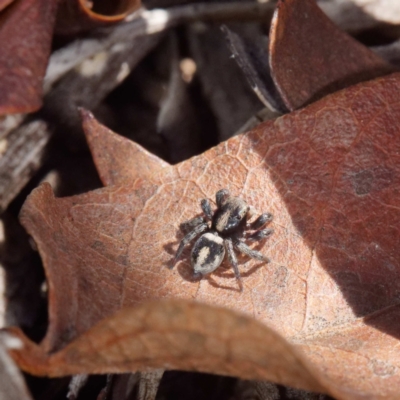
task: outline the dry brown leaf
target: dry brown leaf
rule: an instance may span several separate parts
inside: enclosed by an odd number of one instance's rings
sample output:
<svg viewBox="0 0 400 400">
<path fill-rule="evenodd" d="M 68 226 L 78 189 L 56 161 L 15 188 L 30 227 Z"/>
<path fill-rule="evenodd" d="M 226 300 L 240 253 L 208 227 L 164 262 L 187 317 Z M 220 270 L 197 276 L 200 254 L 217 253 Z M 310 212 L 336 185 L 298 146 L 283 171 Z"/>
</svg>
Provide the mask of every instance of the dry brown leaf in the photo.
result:
<svg viewBox="0 0 400 400">
<path fill-rule="evenodd" d="M 70 35 L 85 31 L 95 27 L 113 24 L 120 22 L 126 18 L 129 14 L 138 9 L 141 5 L 141 0 L 107 0 L 99 1 L 77 0 L 62 0 L 60 4 L 57 15 L 56 32 L 59 34 Z"/>
<path fill-rule="evenodd" d="M 117 22 L 122 20 L 130 13 L 139 8 L 141 4 L 141 0 L 121 0 L 117 1 L 113 0 L 100 1 L 96 3 L 90 1 L 84 0 L 77 0 L 78 4 L 84 12 L 86 14 L 92 19 L 104 22 Z"/>
<path fill-rule="evenodd" d="M 35 239 L 45 264 L 49 288 L 49 329 L 40 347 L 42 352 L 56 352 L 96 323 L 123 307 L 141 304 L 144 300 L 173 298 L 190 299 L 242 312 L 271 327 L 290 342 L 295 343 L 323 377 L 330 379 L 330 391 L 352 392 L 351 398 L 396 398 L 400 377 L 400 357 L 396 349 L 399 334 L 400 258 L 399 238 L 400 214 L 398 205 L 400 152 L 400 74 L 390 76 L 358 85 L 324 98 L 304 109 L 262 124 L 249 133 L 235 137 L 201 155 L 171 167 L 136 145 L 99 125 L 90 114 L 84 112 L 84 126 L 105 188 L 77 196 L 55 199 L 49 185 L 43 184 L 32 193 L 23 208 L 21 221 Z M 273 260 L 268 266 L 243 258 L 239 261 L 245 291 L 240 292 L 230 266 L 225 264 L 208 279 L 193 282 L 188 247 L 180 264 L 173 270 L 168 269 L 182 234 L 178 228 L 181 222 L 200 213 L 199 200 L 205 197 L 213 198 L 216 191 L 224 187 L 243 197 L 260 212 L 269 211 L 274 214 L 274 235 L 259 249 Z M 190 362 L 186 369 L 203 369 Z M 224 368 L 219 365 L 212 371 L 222 373 Z"/>
<path fill-rule="evenodd" d="M 8 331 L 22 340 L 23 344 L 21 350 L 12 350 L 15 359 L 22 368 L 35 374 L 55 376 L 78 374 L 83 372 L 98 373 L 110 372 L 118 373 L 162 366 L 171 369 L 185 370 L 190 369 L 236 376 L 251 379 L 263 379 L 276 381 L 317 391 L 327 391 L 322 379 L 309 367 L 296 350 L 272 330 L 248 317 L 239 315 L 229 310 L 199 304 L 180 301 L 165 301 L 145 304 L 134 308 L 126 308 L 115 315 L 104 320 L 57 353 L 47 356 L 42 349 L 32 342 L 17 328 Z"/>
<path fill-rule="evenodd" d="M 7 7 L 10 4 L 14 1 L 16 0 L 0 0 L 0 11 Z"/>
<path fill-rule="evenodd" d="M 366 47 L 335 26 L 316 4 L 314 0 L 279 0 L 277 6 L 271 26 L 269 50 L 271 74 L 287 108 L 292 111 L 345 87 L 392 72 L 394 68 Z"/>
<path fill-rule="evenodd" d="M 41 106 L 42 84 L 50 51 L 57 0 L 19 0 L 8 6 L 0 15 L 0 44 L 1 48 L 0 59 L 0 115 L 14 113 L 23 113 L 35 111 Z"/>
</svg>

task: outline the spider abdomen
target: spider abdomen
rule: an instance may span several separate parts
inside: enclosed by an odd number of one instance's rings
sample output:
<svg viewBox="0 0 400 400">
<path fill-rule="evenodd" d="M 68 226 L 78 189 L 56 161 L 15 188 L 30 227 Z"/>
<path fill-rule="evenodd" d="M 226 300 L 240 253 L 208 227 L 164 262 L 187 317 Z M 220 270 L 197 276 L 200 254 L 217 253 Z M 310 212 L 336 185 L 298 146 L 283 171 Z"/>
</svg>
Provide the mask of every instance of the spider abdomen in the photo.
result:
<svg viewBox="0 0 400 400">
<path fill-rule="evenodd" d="M 225 251 L 224 242 L 222 238 L 212 233 L 209 232 L 204 234 L 198 239 L 193 247 L 191 254 L 191 258 L 193 269 L 196 274 L 206 275 L 212 272 L 218 268 L 222 262 L 225 255 Z"/>
</svg>

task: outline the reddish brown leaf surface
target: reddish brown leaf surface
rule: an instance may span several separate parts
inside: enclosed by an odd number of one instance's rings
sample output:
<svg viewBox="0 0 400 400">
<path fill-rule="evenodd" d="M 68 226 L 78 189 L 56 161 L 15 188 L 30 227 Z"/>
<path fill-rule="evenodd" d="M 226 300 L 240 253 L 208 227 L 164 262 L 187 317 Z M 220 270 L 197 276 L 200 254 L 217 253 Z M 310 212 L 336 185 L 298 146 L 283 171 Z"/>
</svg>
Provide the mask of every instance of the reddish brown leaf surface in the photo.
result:
<svg viewBox="0 0 400 400">
<path fill-rule="evenodd" d="M 137 305 L 148 299 L 182 298 L 220 306 L 244 313 L 273 328 L 290 342 L 296 344 L 311 365 L 330 382 L 329 388 L 343 398 L 396 397 L 400 381 L 400 357 L 396 349 L 399 334 L 400 258 L 399 238 L 400 214 L 398 203 L 400 179 L 400 75 L 396 74 L 335 93 L 304 109 L 262 124 L 249 133 L 235 137 L 201 155 L 174 166 L 168 166 L 136 145 L 100 126 L 90 114 L 84 113 L 85 128 L 100 174 L 108 187 L 78 196 L 55 199 L 49 184 L 43 184 L 31 194 L 22 211 L 21 220 L 36 241 L 44 262 L 49 285 L 50 323 L 46 337 L 40 346 L 42 352 L 56 352 L 105 317 L 125 306 Z M 204 197 L 213 198 L 216 191 L 225 187 L 243 197 L 260 212 L 269 211 L 274 214 L 274 235 L 259 249 L 273 260 L 268 266 L 243 257 L 239 259 L 245 291 L 240 292 L 231 269 L 225 264 L 208 279 L 193 282 L 189 260 L 190 247 L 174 270 L 168 269 L 182 234 L 177 227 L 181 222 L 200 213 L 199 200 Z M 188 369 L 197 367 L 189 361 Z M 213 372 L 220 372 L 220 365 Z"/>
<path fill-rule="evenodd" d="M 0 54 L 0 115 L 12 113 L 23 113 L 35 111 L 41 106 L 42 84 L 50 51 L 57 0 L 17 0 L 0 13 L 0 45 L 2 50 Z"/>
<path fill-rule="evenodd" d="M 15 0 L 0 0 L 0 11 L 4 9 L 6 7 Z"/>
<path fill-rule="evenodd" d="M 34 343 L 27 341 L 19 329 L 12 331 L 24 341 L 24 351 L 13 353 L 20 366 L 29 371 L 56 376 L 86 373 L 90 371 L 94 373 L 135 371 L 148 367 L 158 367 L 162 365 L 175 369 L 190 369 L 213 372 L 218 371 L 223 374 L 252 379 L 264 379 L 277 381 L 318 391 L 327 391 L 317 373 L 302 358 L 294 348 L 270 329 L 248 317 L 241 316 L 231 311 L 199 304 L 176 301 L 166 301 L 146 304 L 133 308 L 126 308 L 112 317 L 107 318 L 60 351 L 47 358 Z"/>
<path fill-rule="evenodd" d="M 383 75 L 394 69 L 366 47 L 335 26 L 316 4 L 315 0 L 279 0 L 271 26 L 269 50 L 271 74 L 286 106 L 290 110 L 295 110 L 328 94 L 356 83 Z"/>
</svg>

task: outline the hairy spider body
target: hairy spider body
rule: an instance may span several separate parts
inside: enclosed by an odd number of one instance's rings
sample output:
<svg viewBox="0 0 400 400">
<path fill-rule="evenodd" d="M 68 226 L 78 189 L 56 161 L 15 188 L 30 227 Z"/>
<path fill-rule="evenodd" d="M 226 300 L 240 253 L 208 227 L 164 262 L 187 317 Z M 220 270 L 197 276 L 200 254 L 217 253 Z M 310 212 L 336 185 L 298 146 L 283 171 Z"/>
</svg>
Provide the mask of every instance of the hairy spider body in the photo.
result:
<svg viewBox="0 0 400 400">
<path fill-rule="evenodd" d="M 227 253 L 229 261 L 233 268 L 241 290 L 242 286 L 237 260 L 234 249 L 260 261 L 269 262 L 268 258 L 261 253 L 248 247 L 244 242 L 244 238 L 253 241 L 259 241 L 271 235 L 273 231 L 269 229 L 260 229 L 272 220 L 272 215 L 268 213 L 261 214 L 253 223 L 247 222 L 253 215 L 254 211 L 244 200 L 238 197 L 231 196 L 227 189 L 221 189 L 216 194 L 217 210 L 213 213 L 208 199 L 201 200 L 201 207 L 206 217 L 197 217 L 185 222 L 181 226 L 182 231 L 189 231 L 180 243 L 173 262 L 173 267 L 180 257 L 185 246 L 200 235 L 193 247 L 191 254 L 191 263 L 196 277 L 202 277 L 211 273 L 219 267 Z M 247 230 L 255 231 L 249 235 Z"/>
<path fill-rule="evenodd" d="M 225 251 L 224 242 L 222 238 L 210 232 L 204 234 L 198 239 L 193 247 L 191 254 L 191 261 L 195 274 L 203 276 L 212 272 L 220 266 L 225 256 Z"/>
</svg>

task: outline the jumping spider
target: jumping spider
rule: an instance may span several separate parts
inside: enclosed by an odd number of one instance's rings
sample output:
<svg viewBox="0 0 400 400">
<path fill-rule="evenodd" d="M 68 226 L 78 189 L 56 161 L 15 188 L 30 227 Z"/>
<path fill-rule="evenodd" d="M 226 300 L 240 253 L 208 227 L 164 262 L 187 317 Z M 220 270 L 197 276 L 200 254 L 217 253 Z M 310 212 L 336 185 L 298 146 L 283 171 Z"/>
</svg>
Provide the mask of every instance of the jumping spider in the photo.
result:
<svg viewBox="0 0 400 400">
<path fill-rule="evenodd" d="M 244 243 L 244 239 L 254 242 L 259 241 L 271 235 L 273 231 L 272 229 L 260 229 L 272 220 L 271 213 L 262 213 L 257 219 L 250 223 L 247 221 L 254 215 L 254 209 L 247 204 L 244 200 L 238 197 L 231 196 L 227 189 L 221 189 L 216 194 L 217 210 L 213 213 L 208 199 L 201 200 L 201 207 L 206 217 L 196 217 L 181 224 L 181 231 L 191 230 L 181 241 L 173 262 L 172 268 L 179 259 L 185 246 L 201 234 L 194 245 L 191 254 L 191 261 L 195 277 L 200 278 L 213 272 L 220 266 L 227 251 L 229 261 L 232 266 L 241 291 L 243 290 L 238 264 L 234 249 L 260 261 L 269 262 L 269 259 L 259 252 L 252 249 Z M 207 223 L 211 221 L 211 227 Z M 246 231 L 253 231 L 252 233 Z"/>
</svg>

